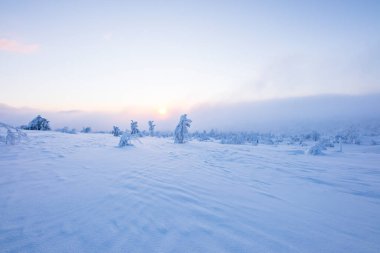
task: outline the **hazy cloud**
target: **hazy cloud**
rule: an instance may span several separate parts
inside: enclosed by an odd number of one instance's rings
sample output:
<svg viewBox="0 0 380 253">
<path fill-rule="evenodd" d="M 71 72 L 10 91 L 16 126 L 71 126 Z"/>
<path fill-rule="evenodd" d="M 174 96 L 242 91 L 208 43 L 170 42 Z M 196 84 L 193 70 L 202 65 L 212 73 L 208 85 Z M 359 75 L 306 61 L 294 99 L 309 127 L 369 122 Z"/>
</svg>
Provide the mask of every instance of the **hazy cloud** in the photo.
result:
<svg viewBox="0 0 380 253">
<path fill-rule="evenodd" d="M 27 44 L 13 40 L 6 39 L 0 38 L 0 50 L 5 51 L 19 53 L 31 53 L 35 52 L 39 49 L 39 45 L 37 44 Z"/>
<path fill-rule="evenodd" d="M 181 114 L 186 113 L 193 122 L 190 131 L 216 129 L 226 131 L 233 131 L 237 130 L 250 131 L 291 131 L 321 129 L 330 129 L 335 130 L 346 125 L 364 123 L 370 120 L 380 122 L 380 94 L 369 95 L 355 96 L 332 95 L 279 99 L 256 102 L 237 103 L 203 104 L 186 111 L 178 111 L 165 118 L 161 118 L 148 113 L 144 114 L 137 113 L 132 109 L 111 113 L 102 112 L 70 111 L 45 111 L 27 108 L 15 108 L 0 104 L 0 122 L 16 125 L 26 124 L 34 117 L 39 114 L 49 119 L 53 128 L 57 128 L 65 126 L 73 127 L 80 129 L 84 126 L 90 126 L 95 130 L 111 130 L 114 124 L 124 129 L 129 129 L 131 119 L 138 121 L 141 130 L 148 130 L 148 120 L 154 120 L 157 126 L 157 130 L 173 130 L 176 125 Z"/>
</svg>

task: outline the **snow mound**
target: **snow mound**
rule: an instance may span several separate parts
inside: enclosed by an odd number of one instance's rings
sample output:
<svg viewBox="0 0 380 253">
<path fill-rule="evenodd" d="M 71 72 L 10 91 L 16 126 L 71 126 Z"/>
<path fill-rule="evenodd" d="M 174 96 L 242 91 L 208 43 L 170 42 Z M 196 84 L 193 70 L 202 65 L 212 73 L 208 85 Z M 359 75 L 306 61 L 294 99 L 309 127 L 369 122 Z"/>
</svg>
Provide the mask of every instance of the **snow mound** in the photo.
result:
<svg viewBox="0 0 380 253">
<path fill-rule="evenodd" d="M 324 155 L 323 151 L 322 153 L 323 147 L 320 143 L 318 143 L 314 145 L 309 148 L 306 153 L 309 155 Z"/>
</svg>

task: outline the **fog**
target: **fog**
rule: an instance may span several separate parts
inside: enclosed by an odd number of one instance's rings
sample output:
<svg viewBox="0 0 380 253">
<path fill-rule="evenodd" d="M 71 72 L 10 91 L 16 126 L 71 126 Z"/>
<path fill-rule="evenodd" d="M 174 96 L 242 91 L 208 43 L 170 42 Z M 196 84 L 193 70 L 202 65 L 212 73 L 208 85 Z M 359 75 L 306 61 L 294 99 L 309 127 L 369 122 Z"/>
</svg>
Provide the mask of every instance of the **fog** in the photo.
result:
<svg viewBox="0 0 380 253">
<path fill-rule="evenodd" d="M 216 104 L 202 104 L 192 108 L 186 112 L 172 112 L 166 117 L 150 114 L 137 114 L 127 110 L 113 113 L 99 112 L 88 112 L 76 110 L 66 111 L 45 111 L 40 109 L 26 108 L 16 108 L 0 104 L 0 122 L 16 126 L 25 125 L 38 114 L 50 120 L 52 129 L 60 128 L 67 126 L 79 130 L 85 126 L 90 126 L 94 130 L 110 131 L 113 125 L 117 125 L 122 129 L 129 129 L 130 120 L 138 120 L 140 130 L 148 130 L 147 121 L 153 119 L 156 123 L 156 129 L 164 131 L 173 130 L 181 113 L 187 113 L 189 118 L 193 120 L 191 131 L 216 129 L 222 131 L 292 131 L 326 128 L 332 129 L 340 127 L 369 122 L 380 122 L 380 94 L 351 96 L 341 95 L 331 95 L 293 98 L 229 104 L 222 103 Z"/>
<path fill-rule="evenodd" d="M 194 126 L 206 129 L 212 127 L 219 126 L 218 129 L 236 131 L 297 131 L 301 129 L 309 130 L 323 128 L 333 128 L 376 121 L 380 122 L 380 94 L 374 95 L 353 96 L 333 95 L 281 99 L 256 102 L 238 103 L 225 105 L 221 104 L 215 105 L 206 105 L 200 106 L 192 111 L 191 117 L 194 121 Z"/>
</svg>

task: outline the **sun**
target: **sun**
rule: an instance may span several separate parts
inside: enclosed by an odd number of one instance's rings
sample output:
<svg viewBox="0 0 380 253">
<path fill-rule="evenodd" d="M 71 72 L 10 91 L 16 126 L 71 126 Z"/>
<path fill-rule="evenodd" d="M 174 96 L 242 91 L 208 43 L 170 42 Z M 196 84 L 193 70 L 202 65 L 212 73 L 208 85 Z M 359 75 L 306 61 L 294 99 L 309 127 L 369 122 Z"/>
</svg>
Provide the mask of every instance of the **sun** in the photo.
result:
<svg viewBox="0 0 380 253">
<path fill-rule="evenodd" d="M 161 107 L 158 109 L 158 113 L 161 115 L 166 115 L 167 111 L 166 107 Z"/>
</svg>

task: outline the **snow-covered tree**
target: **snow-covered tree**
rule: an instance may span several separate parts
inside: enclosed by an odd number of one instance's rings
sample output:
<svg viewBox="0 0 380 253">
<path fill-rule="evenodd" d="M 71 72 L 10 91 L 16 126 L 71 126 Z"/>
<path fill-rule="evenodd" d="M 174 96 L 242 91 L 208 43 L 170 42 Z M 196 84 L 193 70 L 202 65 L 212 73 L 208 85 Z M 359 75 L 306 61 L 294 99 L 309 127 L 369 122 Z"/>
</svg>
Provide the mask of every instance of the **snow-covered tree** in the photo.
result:
<svg viewBox="0 0 380 253">
<path fill-rule="evenodd" d="M 132 138 L 131 133 L 130 133 L 127 131 L 125 131 L 121 137 L 119 143 L 119 147 L 132 146 L 131 140 Z"/>
<path fill-rule="evenodd" d="M 129 146 L 133 146 L 132 142 L 135 141 L 137 141 L 141 143 L 139 140 L 139 134 L 132 134 L 127 130 L 121 135 L 119 143 L 119 147 Z"/>
<path fill-rule="evenodd" d="M 183 143 L 185 142 L 185 138 L 188 132 L 187 128 L 190 127 L 191 122 L 192 122 L 191 120 L 187 118 L 187 114 L 185 114 L 180 117 L 180 120 L 175 130 L 174 136 L 175 138 L 175 143 Z"/>
<path fill-rule="evenodd" d="M 154 121 L 148 121 L 149 128 L 149 132 L 150 136 L 154 136 L 154 129 L 156 125 L 155 126 Z"/>
<path fill-rule="evenodd" d="M 122 133 L 120 129 L 118 128 L 120 127 L 114 126 L 113 127 L 112 134 L 117 137 L 121 135 Z"/>
<path fill-rule="evenodd" d="M 29 130 L 43 130 L 41 131 L 51 130 L 50 125 L 49 127 L 49 122 L 48 120 L 44 118 L 39 115 L 31 121 L 28 125 L 26 129 Z"/>
<path fill-rule="evenodd" d="M 138 128 L 138 122 L 136 121 L 131 120 L 131 134 L 134 135 L 138 135 L 140 132 Z"/>
</svg>

